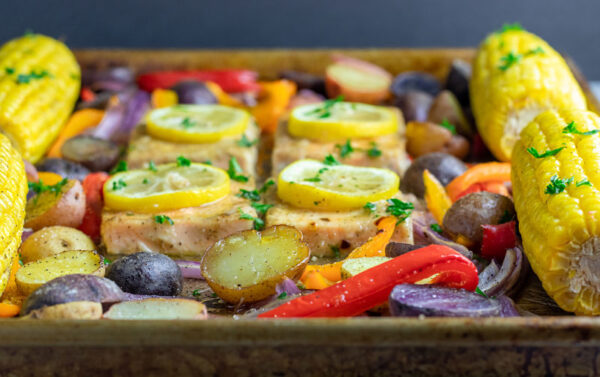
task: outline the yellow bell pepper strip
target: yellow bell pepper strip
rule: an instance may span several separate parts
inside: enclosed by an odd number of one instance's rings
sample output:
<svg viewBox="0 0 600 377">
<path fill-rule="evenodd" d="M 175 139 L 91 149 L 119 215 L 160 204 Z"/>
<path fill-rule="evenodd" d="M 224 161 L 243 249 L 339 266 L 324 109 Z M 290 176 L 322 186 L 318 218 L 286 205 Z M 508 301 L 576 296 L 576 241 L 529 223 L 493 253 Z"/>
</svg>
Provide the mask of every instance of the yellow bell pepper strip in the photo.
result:
<svg viewBox="0 0 600 377">
<path fill-rule="evenodd" d="M 151 103 L 153 108 L 160 108 L 172 106 L 178 104 L 178 98 L 177 93 L 171 90 L 165 89 L 155 89 L 151 95 Z"/>
<path fill-rule="evenodd" d="M 38 182 L 41 182 L 46 185 L 51 186 L 56 184 L 63 180 L 63 177 L 58 174 L 51 172 L 38 172 Z"/>
<path fill-rule="evenodd" d="M 445 189 L 442 185 L 436 178 L 436 177 L 427 170 L 423 171 L 423 179 L 425 187 L 425 198 L 428 209 L 436 220 L 438 224 L 442 224 L 444 215 L 451 206 L 452 202 Z"/>
<path fill-rule="evenodd" d="M 76 111 L 72 114 L 64 127 L 60 132 L 57 138 L 47 153 L 47 157 L 58 158 L 62 157 L 61 149 L 64 143 L 69 139 L 80 134 L 87 129 L 97 126 L 105 115 L 103 110 L 89 108 Z"/>
<path fill-rule="evenodd" d="M 474 165 L 461 175 L 455 178 L 446 186 L 446 190 L 452 201 L 456 201 L 459 195 L 473 184 L 493 181 L 500 182 L 509 182 L 511 179 L 511 168 L 510 163 L 490 162 Z"/>
<path fill-rule="evenodd" d="M 405 283 L 417 283 L 424 282 L 474 291 L 478 283 L 478 274 L 476 266 L 468 259 L 456 251 L 446 246 L 438 245 L 430 245 L 396 257 L 389 261 L 376 266 L 332 286 L 311 294 L 296 298 L 258 316 L 260 318 L 328 317 L 349 317 L 358 315 L 386 301 L 394 286 Z"/>
<path fill-rule="evenodd" d="M 239 100 L 229 95 L 221 89 L 221 87 L 213 82 L 205 82 L 206 86 L 213 95 L 217 98 L 218 102 L 222 105 L 240 108 L 245 108 L 245 105 Z"/>
<path fill-rule="evenodd" d="M 385 256 L 385 248 L 393 235 L 397 220 L 395 217 L 388 216 L 378 220 L 377 224 L 377 231 L 376 235 L 372 237 L 365 243 L 353 250 L 346 258 L 347 259 L 366 257 Z M 331 282 L 337 282 L 341 280 L 341 267 L 344 260 L 333 263 L 321 265 L 310 265 L 306 267 L 300 279 L 307 288 L 307 280 L 312 272 L 317 272 Z M 310 288 L 313 289 L 320 289 L 318 288 Z"/>
<path fill-rule="evenodd" d="M 279 120 L 286 110 L 291 99 L 296 94 L 296 84 L 287 80 L 279 80 L 270 82 L 259 82 L 261 90 L 259 93 L 258 104 L 249 109 L 259 126 L 263 132 L 272 133 L 277 129 Z"/>
</svg>

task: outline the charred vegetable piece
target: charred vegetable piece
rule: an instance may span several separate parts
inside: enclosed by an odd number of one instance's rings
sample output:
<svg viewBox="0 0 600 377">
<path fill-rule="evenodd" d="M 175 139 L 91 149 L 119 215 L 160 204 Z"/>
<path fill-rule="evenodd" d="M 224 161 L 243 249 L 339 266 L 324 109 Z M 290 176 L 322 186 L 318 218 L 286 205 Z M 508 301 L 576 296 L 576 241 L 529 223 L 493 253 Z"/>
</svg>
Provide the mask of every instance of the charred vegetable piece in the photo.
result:
<svg viewBox="0 0 600 377">
<path fill-rule="evenodd" d="M 462 236 L 471 242 L 476 243 L 481 243 L 483 235 L 482 225 L 493 224 L 498 224 L 505 218 L 515 216 L 514 206 L 511 200 L 505 196 L 487 192 L 479 192 L 467 195 L 455 202 L 446 213 L 443 220 L 443 229 L 454 236 Z"/>
<path fill-rule="evenodd" d="M 360 102 L 372 104 L 376 104 L 388 98 L 389 94 L 389 89 L 392 77 L 387 71 L 371 63 L 341 55 L 333 56 L 334 63 L 327 67 L 325 80 L 327 93 L 330 98 L 335 98 L 339 96 L 343 96 L 345 101 L 354 102 Z"/>
<path fill-rule="evenodd" d="M 433 96 L 425 92 L 417 91 L 410 91 L 395 97 L 393 104 L 401 110 L 406 122 L 414 121 L 421 122 L 425 122 L 427 119 L 429 110 L 433 102 L 434 98 Z"/>
<path fill-rule="evenodd" d="M 407 284 L 396 285 L 392 291 L 389 299 L 390 311 L 393 316 L 410 317 L 422 315 L 428 316 L 445 317 L 484 317 L 499 316 L 501 312 L 502 307 L 501 303 L 497 300 L 486 298 L 476 293 L 461 289 L 456 289 L 434 286 Z"/>
<path fill-rule="evenodd" d="M 102 303 L 113 303 L 123 301 L 124 295 L 120 288 L 112 281 L 108 279 L 93 275 L 88 275 L 76 274 L 63 276 L 50 281 L 34 291 L 26 300 L 21 311 L 21 315 L 25 315 L 32 311 L 43 307 L 56 305 L 76 301 L 90 301 Z"/>
<path fill-rule="evenodd" d="M 34 319 L 44 319 L 48 320 L 65 319 L 75 319 L 79 320 L 84 319 L 98 319 L 102 318 L 103 309 L 101 303 L 90 301 L 75 301 L 51 306 L 47 306 L 31 311 L 23 318 Z"/>
<path fill-rule="evenodd" d="M 50 186 L 44 185 L 42 181 L 31 185 L 36 193 L 34 197 L 28 200 L 26 207 L 25 227 L 35 230 L 50 226 L 59 225 L 71 227 L 78 227 L 81 223 L 84 215 L 85 207 L 85 195 L 80 182 L 76 180 L 69 180 L 65 179 L 58 183 Z"/>
<path fill-rule="evenodd" d="M 279 78 L 288 80 L 294 82 L 299 90 L 307 89 L 322 95 L 326 95 L 325 88 L 325 82 L 324 78 L 309 73 L 298 71 L 290 70 L 286 70 L 279 73 Z"/>
<path fill-rule="evenodd" d="M 179 266 L 167 256 L 158 253 L 146 252 L 140 252 L 117 259 L 108 266 L 106 273 L 106 277 L 116 282 L 119 287 L 125 292 L 137 294 L 167 296 L 176 296 L 181 293 L 183 284 L 183 277 Z"/>
<path fill-rule="evenodd" d="M 170 88 L 177 94 L 178 102 L 181 104 L 217 104 L 218 101 L 214 94 L 208 88 L 205 83 L 196 81 L 182 81 Z"/>
<path fill-rule="evenodd" d="M 148 298 L 148 299 L 122 302 L 114 305 L 104 314 L 103 318 L 125 320 L 164 320 L 185 319 L 189 320 L 200 319 L 207 319 L 207 314 L 206 307 L 201 303 L 195 300 L 183 299 Z"/>
<path fill-rule="evenodd" d="M 394 286 L 404 283 L 414 283 L 426 280 L 433 284 L 439 283 L 451 287 L 475 290 L 478 280 L 477 269 L 473 263 L 457 252 L 447 247 L 436 245 L 431 245 L 402 255 L 334 285 L 309 295 L 299 297 L 265 313 L 260 314 L 259 318 L 320 317 L 334 317 L 355 316 L 385 302 Z"/>
<path fill-rule="evenodd" d="M 455 134 L 449 129 L 433 123 L 427 122 L 409 122 L 406 129 L 407 147 L 407 152 L 414 157 L 418 157 L 435 152 L 441 152 L 450 154 L 461 159 L 466 157 L 469 152 L 469 142 L 463 137 Z"/>
<path fill-rule="evenodd" d="M 77 250 L 73 251 L 67 251 L 28 263 L 18 270 L 16 276 L 16 282 L 21 292 L 27 295 L 46 283 L 58 277 L 73 274 L 89 274 L 99 276 L 104 276 L 104 265 L 103 258 L 93 251 L 84 251 Z"/>
<path fill-rule="evenodd" d="M 415 194 L 418 198 L 423 198 L 425 191 L 423 180 L 423 171 L 427 170 L 436 177 L 439 182 L 445 186 L 455 178 L 466 171 L 467 167 L 462 161 L 451 155 L 446 153 L 437 152 L 427 154 L 417 158 L 412 162 L 402 178 L 400 188 L 402 192 Z"/>
<path fill-rule="evenodd" d="M 440 92 L 441 88 L 440 82 L 433 76 L 429 74 L 420 72 L 404 72 L 395 77 L 391 85 L 390 89 L 395 96 L 398 97 L 410 92 L 421 92 L 426 93 L 433 97 L 435 97 Z"/>
<path fill-rule="evenodd" d="M 57 174 L 64 178 L 75 179 L 82 181 L 91 171 L 80 164 L 74 162 L 59 158 L 46 158 L 41 162 L 36 165 L 37 170 L 41 172 L 52 172 Z"/>
<path fill-rule="evenodd" d="M 27 263 L 35 261 L 70 250 L 95 250 L 95 245 L 89 237 L 79 230 L 70 227 L 60 226 L 49 226 L 41 229 L 35 232 L 24 241 L 20 248 L 20 254 L 23 262 Z"/>
<path fill-rule="evenodd" d="M 465 137 L 470 138 L 472 137 L 474 132 L 462 109 L 460 104 L 451 92 L 444 89 L 434 100 L 430 108 L 427 121 L 439 124 L 446 124 L 453 127 L 457 133 Z"/>
<path fill-rule="evenodd" d="M 116 144 L 109 140 L 102 139 L 88 135 L 80 135 L 67 140 L 63 145 L 61 149 L 61 153 L 65 159 L 78 163 L 93 171 L 106 171 L 115 165 L 120 155 L 120 149 Z"/>
<path fill-rule="evenodd" d="M 452 61 L 449 72 L 446 78 L 445 88 L 454 94 L 454 95 L 463 107 L 470 107 L 469 84 L 472 69 L 471 64 L 462 60 L 457 59 Z"/>
<path fill-rule="evenodd" d="M 308 247 L 302 240 L 302 234 L 295 228 L 284 225 L 279 225 L 265 229 L 260 232 L 252 230 L 236 233 L 217 242 L 206 251 L 202 264 L 202 273 L 209 285 L 218 296 L 229 303 L 248 302 L 256 302 L 274 294 L 277 286 L 284 278 L 297 279 L 308 262 L 310 254 Z"/>
</svg>

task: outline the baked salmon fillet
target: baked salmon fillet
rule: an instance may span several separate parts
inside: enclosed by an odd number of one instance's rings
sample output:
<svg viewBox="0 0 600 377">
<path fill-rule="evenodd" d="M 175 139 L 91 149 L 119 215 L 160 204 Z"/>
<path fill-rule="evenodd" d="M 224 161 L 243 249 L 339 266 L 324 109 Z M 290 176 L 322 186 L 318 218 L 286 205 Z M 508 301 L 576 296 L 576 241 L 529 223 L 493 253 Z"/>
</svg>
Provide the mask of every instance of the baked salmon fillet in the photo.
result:
<svg viewBox="0 0 600 377">
<path fill-rule="evenodd" d="M 127 154 L 126 160 L 130 169 L 136 169 L 146 167 L 151 160 L 157 165 L 176 161 L 178 156 L 183 156 L 194 162 L 202 162 L 209 161 L 215 166 L 227 170 L 230 158 L 234 156 L 246 175 L 255 177 L 258 151 L 257 143 L 248 147 L 237 145 L 242 136 L 234 136 L 226 137 L 214 143 L 177 143 L 160 139 L 150 136 L 146 131 L 145 124 L 141 124 L 133 131 Z M 247 140 L 253 141 L 258 139 L 260 131 L 254 122 L 250 122 L 244 133 Z"/>
<path fill-rule="evenodd" d="M 252 216 L 258 216 L 248 200 L 236 196 L 241 188 L 252 189 L 248 183 L 241 184 L 232 180 L 230 193 L 225 197 L 217 201 L 202 206 L 162 212 L 160 214 L 168 216 L 173 222 L 173 226 L 167 222 L 157 223 L 154 218 L 157 213 L 145 213 L 123 212 L 104 210 L 102 217 L 101 232 L 103 244 L 108 255 L 123 255 L 130 254 L 140 251 L 150 251 L 162 253 L 173 257 L 191 259 L 200 259 L 208 247 L 218 240 L 236 232 L 253 228 L 253 221 L 240 219 L 240 210 Z"/>
<path fill-rule="evenodd" d="M 405 147 L 405 128 L 403 118 L 400 116 L 398 133 L 372 138 L 355 139 L 350 142 L 354 151 L 343 158 L 339 155 L 340 149 L 336 145 L 345 144 L 338 142 L 324 142 L 291 136 L 288 131 L 288 126 L 286 121 L 281 122 L 275 135 L 272 156 L 272 169 L 271 176 L 277 176 L 288 165 L 298 160 L 305 159 L 312 159 L 322 161 L 327 155 L 332 154 L 344 164 L 348 165 L 387 168 L 402 176 L 410 163 Z M 378 156 L 371 156 L 366 152 L 374 146 L 382 153 Z"/>
<path fill-rule="evenodd" d="M 280 224 L 292 225 L 303 233 L 303 240 L 309 246 L 312 256 L 321 257 L 333 257 L 339 249 L 340 256 L 344 256 L 376 234 L 377 230 L 375 223 L 382 216 L 386 216 L 385 210 L 387 206 L 386 201 L 374 202 L 376 209 L 372 212 L 363 208 L 347 211 L 319 211 L 294 207 L 279 200 L 274 190 L 269 190 L 270 194 L 266 197 L 266 201 L 274 206 L 268 210 L 265 219 L 265 225 L 270 226 Z M 413 244 L 412 222 L 410 217 L 397 226 L 391 241 Z M 400 193 L 394 198 L 403 199 Z"/>
</svg>

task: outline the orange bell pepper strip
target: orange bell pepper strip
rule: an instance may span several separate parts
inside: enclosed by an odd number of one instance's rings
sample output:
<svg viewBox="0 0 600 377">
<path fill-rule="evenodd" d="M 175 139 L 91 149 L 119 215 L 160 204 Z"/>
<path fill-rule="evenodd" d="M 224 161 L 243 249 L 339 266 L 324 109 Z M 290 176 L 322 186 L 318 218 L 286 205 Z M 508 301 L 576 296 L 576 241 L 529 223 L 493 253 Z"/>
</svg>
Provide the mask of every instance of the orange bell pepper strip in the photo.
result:
<svg viewBox="0 0 600 377">
<path fill-rule="evenodd" d="M 464 191 L 459 194 L 456 199 L 457 200 L 471 193 L 480 192 L 484 191 L 489 192 L 495 193 L 509 197 L 510 195 L 507 188 L 503 182 L 489 181 L 491 182 L 476 183 L 470 186 Z"/>
<path fill-rule="evenodd" d="M 2 295 L 0 305 L 0 318 L 14 317 L 19 314 L 21 307 L 21 303 L 23 302 L 24 298 L 18 289 L 16 282 L 16 274 L 20 267 L 19 255 L 17 253 L 13 259 L 9 278 L 5 289 Z"/>
<path fill-rule="evenodd" d="M 500 182 L 507 182 L 511 180 L 511 167 L 510 163 L 492 162 L 474 165 L 461 175 L 452 180 L 446 187 L 446 190 L 452 201 L 456 201 L 457 197 L 464 191 L 472 185 L 476 183 L 481 183 L 493 181 Z"/>
<path fill-rule="evenodd" d="M 365 271 L 325 289 L 289 301 L 276 308 L 260 314 L 258 318 L 330 317 L 348 317 L 358 315 L 387 301 L 392 290 L 397 284 L 426 282 L 432 284 L 438 284 L 454 288 L 461 288 L 471 291 L 476 289 L 478 282 L 478 274 L 476 266 L 470 260 L 451 248 L 441 245 L 430 245 L 399 256 Z"/>
<path fill-rule="evenodd" d="M 239 100 L 229 95 L 221 89 L 221 87 L 213 82 L 205 82 L 206 86 L 213 95 L 217 98 L 218 102 L 222 105 L 240 108 L 245 108 L 245 105 Z"/>
<path fill-rule="evenodd" d="M 87 129 L 97 126 L 104 116 L 104 111 L 96 109 L 89 108 L 76 111 L 73 113 L 65 125 L 62 129 L 54 143 L 49 150 L 46 157 L 61 158 L 62 156 L 61 149 L 64 143 L 69 139 L 80 134 Z"/>
<path fill-rule="evenodd" d="M 327 279 L 319 272 L 315 270 L 310 270 L 305 276 L 305 278 L 302 282 L 306 289 L 315 290 L 320 290 L 326 288 L 336 283 Z"/>
<path fill-rule="evenodd" d="M 425 187 L 425 199 L 428 209 L 439 224 L 442 224 L 444 216 L 448 209 L 452 206 L 452 202 L 443 185 L 438 181 L 436 177 L 427 170 L 423 171 L 423 179 Z"/>
<path fill-rule="evenodd" d="M 305 286 L 307 286 L 306 280 L 312 272 L 318 272 L 326 279 L 332 282 L 336 282 L 341 280 L 341 266 L 346 259 L 365 257 L 385 256 L 385 248 L 392 238 L 397 220 L 395 217 L 388 216 L 382 218 L 377 221 L 377 233 L 366 242 L 352 251 L 344 260 L 329 264 L 321 265 L 310 265 L 306 267 L 300 279 Z"/>
<path fill-rule="evenodd" d="M 38 172 L 38 181 L 40 181 L 45 184 L 50 186 L 58 183 L 63 180 L 63 177 L 58 174 L 51 172 Z"/>
<path fill-rule="evenodd" d="M 165 89 L 155 89 L 151 94 L 151 104 L 153 108 L 160 108 L 172 106 L 178 104 L 178 98 L 177 93 L 171 90 Z"/>
<path fill-rule="evenodd" d="M 297 87 L 295 83 L 287 80 L 278 80 L 270 82 L 259 82 L 261 90 L 259 96 L 257 105 L 249 109 L 262 131 L 269 133 L 273 133 L 277 128 L 280 118 L 286 110 L 291 99 L 295 95 Z"/>
</svg>

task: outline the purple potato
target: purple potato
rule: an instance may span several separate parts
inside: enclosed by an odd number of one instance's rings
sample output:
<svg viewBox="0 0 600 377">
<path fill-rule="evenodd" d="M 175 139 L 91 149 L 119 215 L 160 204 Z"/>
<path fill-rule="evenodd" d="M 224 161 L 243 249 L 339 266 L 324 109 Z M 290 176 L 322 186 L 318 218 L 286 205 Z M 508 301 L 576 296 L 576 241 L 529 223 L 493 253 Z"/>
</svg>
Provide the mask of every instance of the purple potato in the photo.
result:
<svg viewBox="0 0 600 377">
<path fill-rule="evenodd" d="M 410 92 L 423 92 L 428 94 L 434 98 L 441 90 L 441 85 L 437 78 L 429 74 L 421 72 L 405 72 L 396 76 L 390 87 L 390 90 L 397 98 Z"/>
<path fill-rule="evenodd" d="M 65 159 L 78 163 L 93 171 L 106 171 L 115 165 L 120 155 L 120 148 L 114 142 L 89 135 L 79 135 L 67 140 L 63 145 L 61 149 L 61 153 Z"/>
<path fill-rule="evenodd" d="M 406 122 L 412 121 L 423 122 L 427 120 L 429 110 L 433 102 L 434 97 L 425 92 L 415 91 L 411 91 L 396 97 L 393 104 L 401 110 Z"/>
<path fill-rule="evenodd" d="M 463 107 L 470 107 L 469 84 L 472 68 L 470 64 L 462 60 L 457 59 L 452 61 L 449 72 L 446 78 L 445 87 L 448 90 L 452 92 Z"/>
<path fill-rule="evenodd" d="M 445 186 L 458 176 L 462 174 L 467 170 L 467 166 L 459 159 L 449 154 L 439 152 L 435 152 L 421 156 L 414 160 L 406 171 L 401 181 L 400 188 L 402 192 L 415 194 L 418 198 L 424 198 L 425 189 L 423 179 L 423 171 L 427 170 L 436 177 L 441 184 Z"/>
</svg>

